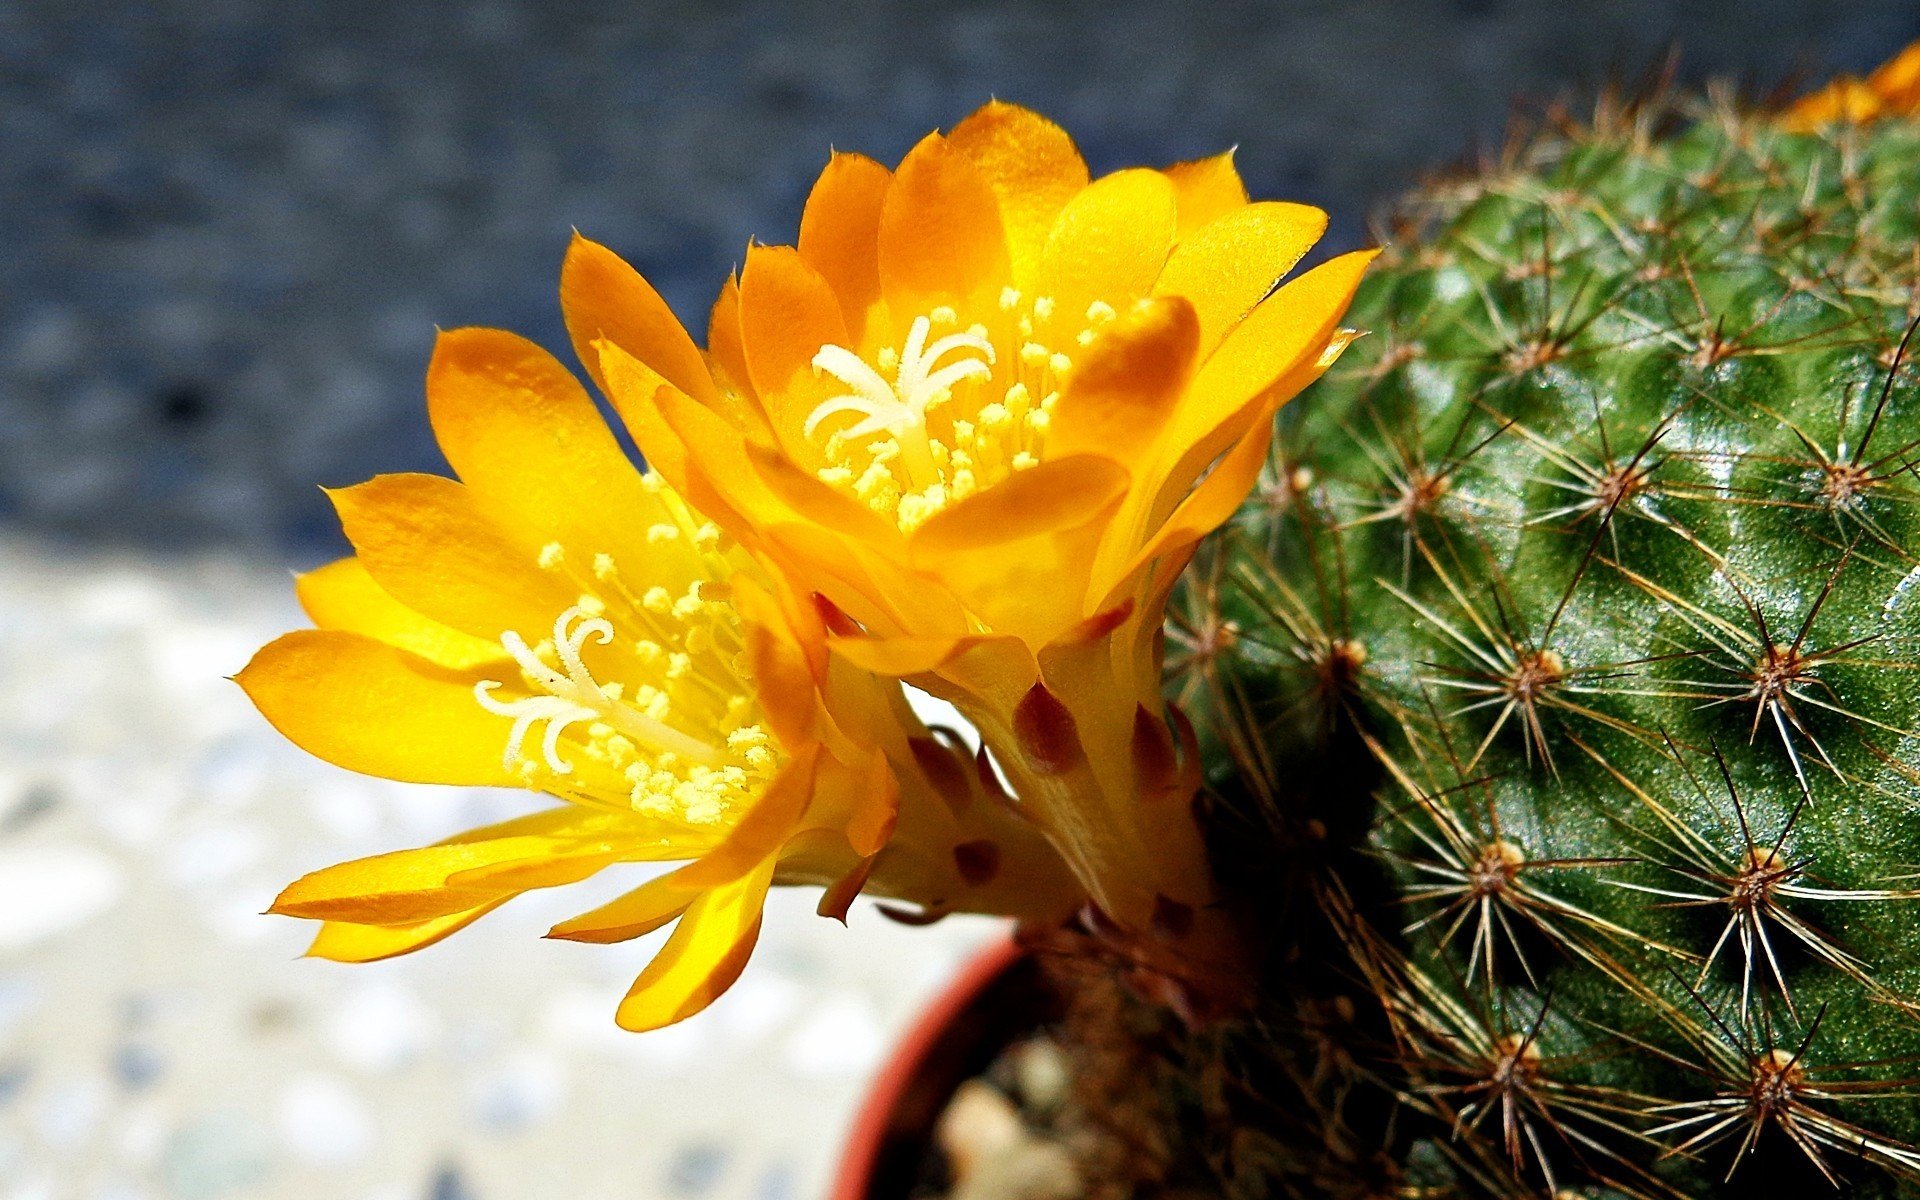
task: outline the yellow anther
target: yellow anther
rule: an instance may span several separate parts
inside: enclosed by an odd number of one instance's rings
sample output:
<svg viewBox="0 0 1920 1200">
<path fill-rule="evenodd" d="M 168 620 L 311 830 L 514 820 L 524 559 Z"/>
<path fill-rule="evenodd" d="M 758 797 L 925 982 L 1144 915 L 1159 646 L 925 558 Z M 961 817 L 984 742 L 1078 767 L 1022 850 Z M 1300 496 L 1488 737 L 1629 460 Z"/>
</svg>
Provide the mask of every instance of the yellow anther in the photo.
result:
<svg viewBox="0 0 1920 1200">
<path fill-rule="evenodd" d="M 540 568 L 547 570 L 553 570 L 562 564 L 565 558 L 564 547 L 558 541 L 545 543 L 540 550 L 537 557 L 537 562 Z"/>
</svg>

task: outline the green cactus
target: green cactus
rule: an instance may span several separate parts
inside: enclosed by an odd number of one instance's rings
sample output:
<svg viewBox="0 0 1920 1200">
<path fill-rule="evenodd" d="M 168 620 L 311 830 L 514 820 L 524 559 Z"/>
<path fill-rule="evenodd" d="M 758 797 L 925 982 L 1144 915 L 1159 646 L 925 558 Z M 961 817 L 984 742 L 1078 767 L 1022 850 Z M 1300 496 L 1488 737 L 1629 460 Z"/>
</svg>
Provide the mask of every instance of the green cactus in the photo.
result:
<svg viewBox="0 0 1920 1200">
<path fill-rule="evenodd" d="M 1920 576 L 1920 386 L 1908 344 L 1920 311 L 1920 121 L 1902 118 L 1802 135 L 1725 101 L 1618 105 L 1513 142 L 1496 161 L 1423 189 L 1394 212 L 1385 256 L 1347 322 L 1373 332 L 1286 412 L 1266 485 L 1190 576 L 1169 635 L 1169 677 L 1209 744 L 1220 873 L 1279 944 L 1253 1019 L 1173 1041 L 1169 1066 L 1202 1158 L 1231 1195 L 1580 1196 L 1920 1195 Z"/>
</svg>

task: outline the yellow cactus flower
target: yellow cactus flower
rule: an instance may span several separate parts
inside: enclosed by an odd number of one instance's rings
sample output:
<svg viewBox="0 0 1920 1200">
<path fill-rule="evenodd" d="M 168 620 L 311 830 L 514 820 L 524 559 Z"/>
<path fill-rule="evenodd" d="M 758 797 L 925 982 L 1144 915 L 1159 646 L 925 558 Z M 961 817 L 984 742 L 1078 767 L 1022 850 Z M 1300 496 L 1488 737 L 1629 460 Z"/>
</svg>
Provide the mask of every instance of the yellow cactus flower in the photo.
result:
<svg viewBox="0 0 1920 1200">
<path fill-rule="evenodd" d="M 713 308 L 704 355 L 641 276 L 607 249 L 577 238 L 562 274 L 562 303 L 576 348 L 654 466 L 723 529 L 829 599 L 854 625 L 833 644 L 846 659 L 950 699 L 978 726 L 1019 801 L 1075 870 L 1104 916 L 1142 945 L 1157 941 L 1190 961 L 1224 954 L 1212 887 L 1190 805 L 1194 781 L 1159 695 L 1160 626 L 1167 593 L 1200 539 L 1230 516 L 1264 461 L 1275 409 L 1324 371 L 1354 334 L 1338 326 L 1372 252 L 1342 255 L 1281 284 L 1327 225 L 1318 208 L 1248 199 L 1229 154 L 1160 170 L 1132 168 L 1093 180 L 1067 133 L 1033 112 L 998 101 L 917 144 L 894 171 L 857 154 L 834 154 L 811 192 L 794 247 L 754 245 Z"/>
<path fill-rule="evenodd" d="M 822 912 L 839 916 L 862 887 L 914 902 L 934 914 L 962 907 L 1057 920 L 1082 901 L 1058 860 L 1023 820 L 990 799 L 968 804 L 969 757 L 917 723 L 895 685 L 831 658 L 821 611 L 676 494 L 661 477 L 634 468 L 576 379 L 544 350 L 506 332 L 472 329 L 442 335 L 427 375 L 434 433 L 459 477 L 389 475 L 331 494 L 357 555 L 301 577 L 298 596 L 318 628 L 287 634 L 259 651 L 238 681 L 278 730 L 318 757 L 357 771 L 403 781 L 533 788 L 566 803 L 439 843 L 330 867 L 292 883 L 272 911 L 324 921 L 311 953 L 347 962 L 383 958 L 432 944 L 524 891 L 574 882 L 621 862 L 692 861 L 555 930 L 553 937 L 619 941 L 678 924 L 617 1011 L 623 1027 L 649 1029 L 696 1013 L 734 980 L 755 943 L 765 891 L 774 883 L 823 884 Z"/>
<path fill-rule="evenodd" d="M 1793 103 L 1779 115 L 1779 124 L 1795 132 L 1811 132 L 1835 123 L 1863 123 L 1890 116 L 1912 116 L 1920 113 L 1920 42 L 1915 42 L 1863 79 L 1844 75 Z"/>
</svg>

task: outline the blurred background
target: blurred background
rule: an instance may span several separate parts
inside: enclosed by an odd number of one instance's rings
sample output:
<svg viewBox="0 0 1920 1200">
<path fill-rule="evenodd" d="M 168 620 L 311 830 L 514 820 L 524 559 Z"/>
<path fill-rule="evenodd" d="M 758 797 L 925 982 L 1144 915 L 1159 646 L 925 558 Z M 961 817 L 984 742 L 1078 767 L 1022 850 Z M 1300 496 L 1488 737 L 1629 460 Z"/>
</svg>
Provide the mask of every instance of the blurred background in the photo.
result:
<svg viewBox="0 0 1920 1200">
<path fill-rule="evenodd" d="M 891 160 L 993 95 L 1038 107 L 1074 132 L 1096 171 L 1238 149 L 1252 192 L 1328 207 L 1339 243 L 1365 241 L 1367 210 L 1422 171 L 1496 141 L 1511 103 L 1638 72 L 1677 45 L 1683 79 L 1728 74 L 1757 86 L 1869 68 L 1920 33 L 1920 4 L 1890 0 L 1377 0 L 1355 3 L 872 3 L 384 4 L 371 1 L 0 2 L 0 1200 L 542 1200 L 800 1200 L 820 1194 L 849 1114 L 887 1042 L 991 924 L 958 921 L 910 932 L 857 908 L 850 930 L 811 917 L 812 897 L 777 897 L 758 956 L 737 989 L 693 1023 L 637 1039 L 612 1027 L 612 1007 L 651 945 L 610 950 L 539 942 L 538 932 L 596 897 L 524 901 L 413 959 L 357 969 L 300 961 L 302 929 L 258 914 L 285 880 L 322 864 L 426 840 L 524 807 L 515 797 L 384 784 L 336 772 L 279 743 L 225 678 L 274 633 L 299 623 L 286 577 L 343 549 L 319 490 L 383 471 L 437 468 L 419 388 L 435 325 L 500 324 L 562 349 L 554 280 L 572 226 L 624 253 L 694 325 L 750 237 L 786 242 L 829 145 Z"/>
</svg>

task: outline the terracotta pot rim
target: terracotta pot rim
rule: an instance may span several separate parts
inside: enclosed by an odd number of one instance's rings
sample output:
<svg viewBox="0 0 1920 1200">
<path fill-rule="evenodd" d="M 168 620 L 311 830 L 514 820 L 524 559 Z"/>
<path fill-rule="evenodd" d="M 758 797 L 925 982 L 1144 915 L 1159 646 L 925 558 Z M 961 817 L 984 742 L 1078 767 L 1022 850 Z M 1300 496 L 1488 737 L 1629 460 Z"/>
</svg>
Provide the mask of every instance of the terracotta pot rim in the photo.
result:
<svg viewBox="0 0 1920 1200">
<path fill-rule="evenodd" d="M 931 1055 L 942 1046 L 957 1020 L 976 1005 L 991 986 L 1028 955 L 1011 934 L 1002 934 L 974 953 L 962 966 L 957 974 L 913 1021 L 888 1055 L 855 1116 L 828 1195 L 830 1200 L 874 1200 L 871 1190 L 877 1168 L 903 1098 L 916 1086 Z"/>
</svg>

